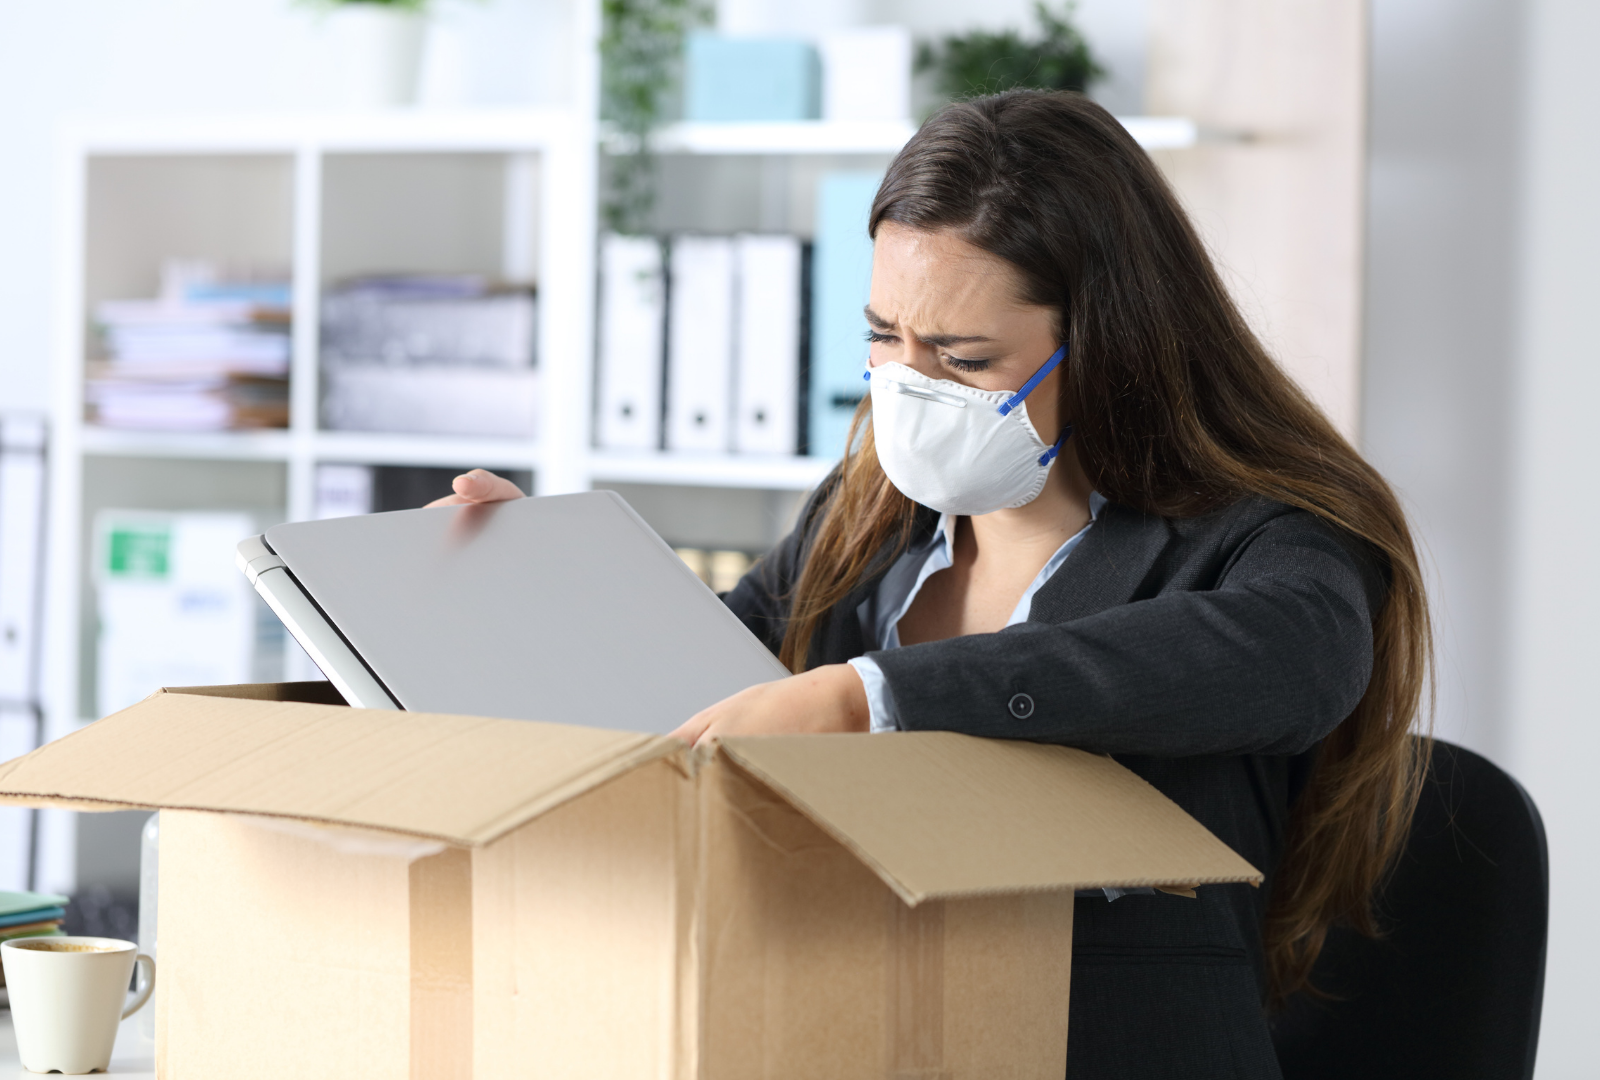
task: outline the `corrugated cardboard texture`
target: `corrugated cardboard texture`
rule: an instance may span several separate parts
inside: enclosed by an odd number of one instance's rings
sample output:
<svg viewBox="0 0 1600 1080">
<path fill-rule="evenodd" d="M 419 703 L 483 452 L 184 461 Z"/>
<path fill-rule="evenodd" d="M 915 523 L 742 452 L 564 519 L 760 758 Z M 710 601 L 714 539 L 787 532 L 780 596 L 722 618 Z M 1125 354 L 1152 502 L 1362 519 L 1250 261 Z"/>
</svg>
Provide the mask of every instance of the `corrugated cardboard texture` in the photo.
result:
<svg viewBox="0 0 1600 1080">
<path fill-rule="evenodd" d="M 0 800 L 102 807 L 177 807 L 277 815 L 402 832 L 466 846 L 482 845 L 585 792 L 651 761 L 669 757 L 691 765 L 680 742 L 644 735 L 530 722 L 386 711 L 264 700 L 306 692 L 304 687 L 232 687 L 237 698 L 165 692 L 0 767 Z M 1260 874 L 1169 800 L 1109 758 L 1061 747 L 978 739 L 947 733 L 906 733 L 890 735 L 785 736 L 725 739 L 720 750 L 808 815 L 913 905 L 932 898 L 1113 885 L 1184 885 L 1260 879 Z"/>
<path fill-rule="evenodd" d="M 910 910 L 846 849 L 786 803 L 724 762 L 714 762 L 703 774 L 704 877 L 701 1077 L 710 1080 L 982 1080 L 994 1077 L 1058 1080 L 1064 1074 L 1073 899 L 1070 893 L 938 902 Z"/>
<path fill-rule="evenodd" d="M 473 1074 L 473 922 L 472 853 L 466 849 L 454 848 L 411 862 L 409 870 L 411 995 L 410 1002 L 410 1074 L 413 1080 L 471 1080 Z"/>
<path fill-rule="evenodd" d="M 978 739 L 948 732 L 887 735 L 774 736 L 723 740 L 722 751 L 850 848 L 911 905 L 928 899 L 1045 889 L 1262 880 L 1257 871 L 1168 799 L 1110 758 L 1063 747 Z"/>
<path fill-rule="evenodd" d="M 322 691 L 296 686 L 163 693 L 0 767 L 0 796 L 16 801 L 163 807 L 160 1066 L 164 1079 L 342 1075 L 419 1080 L 530 1075 L 628 1080 L 981 1080 L 997 1077 L 1060 1080 L 1064 1069 L 1074 887 L 1259 880 L 1261 875 L 1160 794 L 1111 760 L 1067 749 L 935 733 L 743 738 L 692 754 L 673 739 L 518 721 L 363 710 L 285 700 Z M 416 859 L 336 846 L 310 830 L 238 814 L 308 819 L 443 840 L 459 847 Z"/>
<path fill-rule="evenodd" d="M 639 734 L 507 720 L 355 709 L 346 707 L 161 693 L 0 767 L 0 791 L 17 802 L 60 802 L 99 808 L 196 808 L 287 816 L 401 832 L 467 845 L 487 842 L 541 813 L 645 761 L 682 752 L 680 743 Z"/>
<path fill-rule="evenodd" d="M 161 992 L 157 995 L 158 1073 L 164 1080 L 281 1080 L 285 1077 L 351 1076 L 371 1080 L 410 1080 L 411 937 L 408 866 L 401 858 L 354 855 L 218 814 L 163 812 L 162 821 L 160 940 Z"/>
<path fill-rule="evenodd" d="M 474 883 L 476 1060 L 479 1076 L 639 1080 L 694 1075 L 674 1071 L 680 1027 L 678 973 L 681 946 L 678 836 L 682 818 L 693 816 L 690 781 L 666 762 L 646 766 L 474 852 Z M 691 979 L 698 974 L 691 957 L 683 957 Z"/>
</svg>

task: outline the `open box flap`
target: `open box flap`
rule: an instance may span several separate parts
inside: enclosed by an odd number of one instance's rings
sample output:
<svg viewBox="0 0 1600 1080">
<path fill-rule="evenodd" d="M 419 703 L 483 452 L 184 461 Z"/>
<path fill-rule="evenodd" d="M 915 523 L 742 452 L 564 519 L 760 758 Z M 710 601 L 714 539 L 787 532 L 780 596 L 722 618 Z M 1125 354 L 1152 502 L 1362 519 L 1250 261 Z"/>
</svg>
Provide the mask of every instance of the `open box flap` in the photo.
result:
<svg viewBox="0 0 1600 1080">
<path fill-rule="evenodd" d="M 1152 786 L 1109 758 L 1059 746 L 974 738 L 953 733 L 917 732 L 888 734 L 739 737 L 721 740 L 720 749 L 736 764 L 800 810 L 857 855 L 909 905 L 930 899 L 1051 889 L 1178 885 L 1262 880 L 1262 874 Z"/>
<path fill-rule="evenodd" d="M 689 752 L 677 740 L 636 733 L 513 720 L 361 709 L 289 699 L 326 696 L 319 684 L 167 690 L 0 767 L 0 801 L 93 810 L 174 808 L 263 815 L 368 828 L 470 846 L 482 845 L 618 776 L 658 759 L 675 758 L 692 771 Z M 1061 747 L 924 732 L 881 735 L 820 735 L 729 738 L 716 750 L 839 840 L 910 905 L 934 898 L 1102 886 L 1181 885 L 1260 880 L 1262 875 L 1168 799 L 1110 758 Z"/>
<path fill-rule="evenodd" d="M 100 810 L 174 808 L 268 815 L 371 828 L 476 847 L 593 788 L 651 760 L 683 753 L 681 743 L 651 735 L 521 721 L 375 710 L 280 700 L 289 688 L 248 686 L 159 692 L 144 701 L 0 766 L 0 801 Z"/>
</svg>

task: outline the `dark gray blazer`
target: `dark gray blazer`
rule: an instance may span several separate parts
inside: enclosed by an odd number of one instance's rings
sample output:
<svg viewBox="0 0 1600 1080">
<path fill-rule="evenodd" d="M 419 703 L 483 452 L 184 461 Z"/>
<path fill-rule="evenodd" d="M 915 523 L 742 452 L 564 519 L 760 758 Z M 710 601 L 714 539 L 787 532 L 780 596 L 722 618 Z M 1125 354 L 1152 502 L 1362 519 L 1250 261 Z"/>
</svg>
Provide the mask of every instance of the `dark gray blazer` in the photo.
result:
<svg viewBox="0 0 1600 1080">
<path fill-rule="evenodd" d="M 883 669 L 903 727 L 1065 744 L 1109 754 L 1157 787 L 1268 876 L 1267 886 L 1207 885 L 1195 899 L 1158 895 L 1076 901 L 1068 1078 L 1213 1080 L 1280 1077 L 1264 1016 L 1260 925 L 1293 799 L 1306 778 L 1316 746 L 1358 703 L 1372 672 L 1372 621 L 1387 588 L 1376 559 L 1362 544 L 1302 510 L 1250 497 L 1204 518 L 1169 520 L 1110 504 L 1063 566 L 1036 595 L 1028 622 L 1001 631 L 870 653 Z M 808 504 L 797 527 L 724 600 L 776 653 L 781 641 L 791 592 L 831 490 L 828 482 Z M 894 560 L 884 551 L 867 581 L 835 608 L 814 639 L 809 664 L 841 663 L 866 651 L 855 610 Z M 931 534 L 938 515 L 924 509 L 917 518 L 918 536 Z"/>
</svg>

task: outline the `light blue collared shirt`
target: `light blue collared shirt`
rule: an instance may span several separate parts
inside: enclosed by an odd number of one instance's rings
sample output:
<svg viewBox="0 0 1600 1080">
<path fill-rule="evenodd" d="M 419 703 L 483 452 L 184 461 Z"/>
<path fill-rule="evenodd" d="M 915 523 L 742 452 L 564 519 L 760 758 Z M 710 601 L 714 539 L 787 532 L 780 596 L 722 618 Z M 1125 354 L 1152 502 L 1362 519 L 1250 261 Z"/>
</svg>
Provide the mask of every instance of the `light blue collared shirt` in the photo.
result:
<svg viewBox="0 0 1600 1080">
<path fill-rule="evenodd" d="M 932 537 L 904 552 L 887 573 L 875 591 L 856 609 L 863 636 L 869 649 L 884 650 L 901 647 L 897 626 L 930 576 L 952 565 L 956 517 L 943 514 Z M 1015 625 L 1028 621 L 1034 596 L 1061 566 L 1091 528 L 1107 500 L 1098 493 L 1091 493 L 1089 502 L 1090 522 L 1060 546 L 1036 575 L 1019 600 L 1006 625 Z M 865 655 L 849 661 L 861 677 L 867 694 L 872 732 L 897 730 L 899 726 L 893 698 L 879 664 Z"/>
</svg>

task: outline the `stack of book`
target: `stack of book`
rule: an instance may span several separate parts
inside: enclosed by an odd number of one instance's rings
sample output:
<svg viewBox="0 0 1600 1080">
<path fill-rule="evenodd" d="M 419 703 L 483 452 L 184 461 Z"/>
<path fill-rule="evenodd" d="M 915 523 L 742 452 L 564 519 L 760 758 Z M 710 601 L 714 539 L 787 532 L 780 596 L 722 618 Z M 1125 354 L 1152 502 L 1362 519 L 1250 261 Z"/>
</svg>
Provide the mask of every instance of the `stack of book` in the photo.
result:
<svg viewBox="0 0 1600 1080">
<path fill-rule="evenodd" d="M 536 312 L 534 292 L 528 288 L 496 287 L 477 275 L 389 275 L 348 281 L 326 295 L 322 307 L 323 424 L 331 430 L 533 438 L 537 410 L 535 360 Z"/>
<path fill-rule="evenodd" d="M 60 895 L 26 892 L 0 892 L 0 942 L 17 938 L 52 936 L 59 936 L 68 898 Z M 0 970 L 0 986 L 4 986 L 4 972 Z"/>
<path fill-rule="evenodd" d="M 283 275 L 230 272 L 209 263 L 173 262 L 164 267 L 161 297 L 151 300 L 113 300 L 100 303 L 94 313 L 100 348 L 90 362 L 86 389 L 87 419 L 102 426 L 129 429 L 203 431 L 287 426 L 290 351 L 290 285 Z"/>
<path fill-rule="evenodd" d="M 725 593 L 734 589 L 754 563 L 755 557 L 745 552 L 734 550 L 707 550 L 688 547 L 678 547 L 673 550 L 688 567 L 718 594 Z"/>
</svg>

